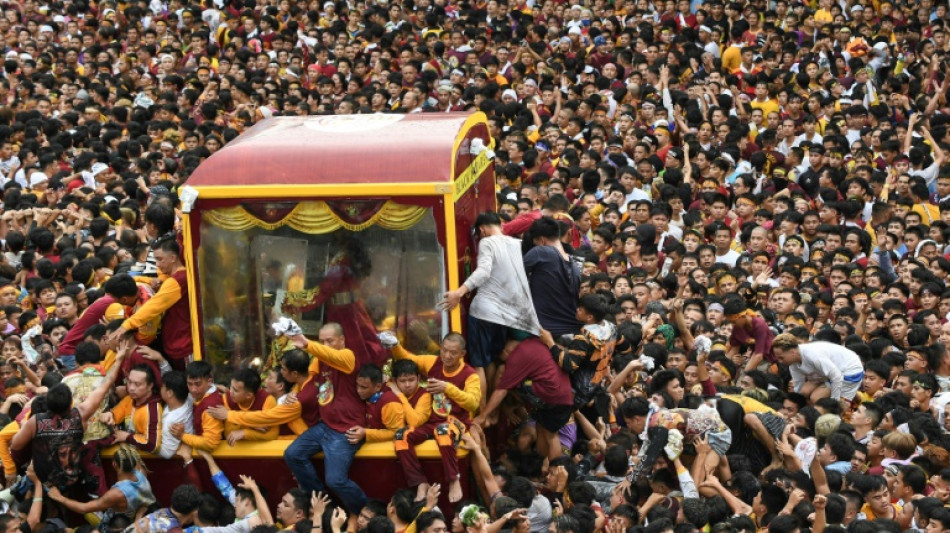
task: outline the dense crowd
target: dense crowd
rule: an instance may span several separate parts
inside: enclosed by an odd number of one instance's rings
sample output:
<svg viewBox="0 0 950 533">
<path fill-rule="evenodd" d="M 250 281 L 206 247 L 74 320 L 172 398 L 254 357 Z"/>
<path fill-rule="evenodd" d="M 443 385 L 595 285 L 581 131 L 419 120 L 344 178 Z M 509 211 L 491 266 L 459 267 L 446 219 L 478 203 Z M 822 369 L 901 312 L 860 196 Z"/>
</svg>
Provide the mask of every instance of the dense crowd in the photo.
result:
<svg viewBox="0 0 950 533">
<path fill-rule="evenodd" d="M 0 496 L 0 531 L 272 533 L 280 530 L 376 533 L 641 533 L 950 532 L 950 165 L 948 5 L 942 0 L 779 0 L 403 1 L 189 0 L 23 0 L 2 3 L 3 69 L 0 78 L 0 241 L 0 463 L 6 476 Z M 194 360 L 177 194 L 200 163 L 256 123 L 276 115 L 485 112 L 492 138 L 498 209 L 476 219 L 477 267 L 460 288 L 444 294 L 442 310 L 466 307 L 466 334 L 451 333 L 427 353 L 410 353 L 405 336 L 369 319 L 357 293 L 325 295 L 325 326 L 311 339 L 286 317 L 273 326 L 284 347 L 275 364 L 239 369 L 221 383 L 210 363 Z M 300 486 L 268 502 L 265 479 L 229 479 L 213 457 L 218 448 L 285 438 L 285 463 Z M 365 443 L 390 445 L 406 486 L 382 500 L 370 498 L 347 471 Z M 142 458 L 150 453 L 180 471 L 181 487 L 159 502 Z M 415 447 L 434 439 L 443 476 L 428 479 Z M 359 277 L 359 244 L 347 247 L 339 267 Z M 324 475 L 319 477 L 311 457 L 323 451 Z"/>
</svg>

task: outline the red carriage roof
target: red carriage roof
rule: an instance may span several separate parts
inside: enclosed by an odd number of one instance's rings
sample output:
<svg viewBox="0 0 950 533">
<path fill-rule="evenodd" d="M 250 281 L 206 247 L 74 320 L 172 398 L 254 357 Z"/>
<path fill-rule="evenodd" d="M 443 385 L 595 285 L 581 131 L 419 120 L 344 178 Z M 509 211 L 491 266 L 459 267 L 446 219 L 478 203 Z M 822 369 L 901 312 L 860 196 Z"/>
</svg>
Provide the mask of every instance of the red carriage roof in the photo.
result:
<svg viewBox="0 0 950 533">
<path fill-rule="evenodd" d="M 457 146 L 471 126 L 484 120 L 481 113 L 402 114 L 388 114 L 335 116 L 275 117 L 259 123 L 203 162 L 189 179 L 188 184 L 196 187 L 213 186 L 421 183 L 453 183 L 452 164 Z"/>
</svg>

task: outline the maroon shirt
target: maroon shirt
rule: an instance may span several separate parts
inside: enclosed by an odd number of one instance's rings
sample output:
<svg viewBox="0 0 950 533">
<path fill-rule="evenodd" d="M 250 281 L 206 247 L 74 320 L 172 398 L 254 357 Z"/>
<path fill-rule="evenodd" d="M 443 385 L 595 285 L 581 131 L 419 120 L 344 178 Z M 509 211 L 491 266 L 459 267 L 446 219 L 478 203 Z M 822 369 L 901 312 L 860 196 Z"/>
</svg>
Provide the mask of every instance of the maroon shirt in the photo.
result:
<svg viewBox="0 0 950 533">
<path fill-rule="evenodd" d="M 539 340 L 535 338 L 530 338 L 520 343 L 512 352 L 507 359 L 504 373 L 499 383 L 498 388 L 509 390 L 517 388 L 527 381 L 531 380 L 531 389 L 534 395 L 547 404 L 556 405 L 573 405 L 573 397 L 570 378 L 555 362 L 546 346 Z"/>
<path fill-rule="evenodd" d="M 181 298 L 166 311 L 162 320 L 162 330 L 161 335 L 163 348 L 166 356 L 171 359 L 182 359 L 192 354 L 192 337 L 190 317 L 190 306 L 188 298 L 188 284 L 186 272 L 183 268 L 170 276 L 177 281 L 181 291 Z"/>
<path fill-rule="evenodd" d="M 313 380 L 317 382 L 318 392 L 319 416 L 327 426 L 337 432 L 344 433 L 351 427 L 363 425 L 365 419 L 363 401 L 356 392 L 356 372 L 348 374 L 321 362 L 319 374 Z M 306 409 L 304 415 L 306 419 Z"/>
<path fill-rule="evenodd" d="M 221 393 L 217 391 L 207 395 L 194 405 L 193 412 L 194 435 L 203 435 L 202 418 L 205 411 L 210 407 L 217 407 L 223 405 L 223 399 Z"/>
<path fill-rule="evenodd" d="M 248 410 L 249 411 L 261 411 L 269 395 L 263 389 L 259 389 L 255 396 L 255 398 Z M 227 409 L 238 411 L 243 409 L 230 397 L 230 394 L 223 397 L 224 404 L 229 408 Z"/>
<path fill-rule="evenodd" d="M 754 344 L 753 353 L 763 353 L 766 361 L 773 362 L 777 361 L 772 351 L 772 341 L 774 336 L 767 323 L 762 317 L 757 314 L 751 319 L 751 327 L 749 331 L 739 327 L 733 327 L 732 334 L 729 341 L 731 345 L 743 347 L 749 344 Z"/>
<path fill-rule="evenodd" d="M 437 394 L 433 396 L 433 415 L 442 418 L 448 418 L 449 415 L 453 416 L 468 426 L 470 422 L 470 415 L 468 411 L 446 395 L 442 394 Z M 475 370 L 470 365 L 466 364 L 453 376 L 447 376 L 444 371 L 442 360 L 440 359 L 428 370 L 428 377 L 443 381 L 450 383 L 463 390 L 465 389 L 465 382 L 471 376 L 475 374 Z"/>
<path fill-rule="evenodd" d="M 365 408 L 365 415 L 366 419 L 365 426 L 368 429 L 387 429 L 382 418 L 382 412 L 385 406 L 394 402 L 401 403 L 398 397 L 390 390 L 385 390 L 374 404 L 367 402 Z"/>
<path fill-rule="evenodd" d="M 301 419 L 306 423 L 308 427 L 312 427 L 318 424 L 320 420 L 318 397 L 319 392 L 318 389 L 317 375 L 310 377 L 304 384 L 299 391 L 297 395 L 297 400 L 301 406 Z"/>
<path fill-rule="evenodd" d="M 125 359 L 117 373 L 116 382 L 124 384 L 130 371 L 135 367 L 141 364 L 145 364 L 151 368 L 155 378 L 156 388 L 160 389 L 162 385 L 162 376 L 159 363 L 145 358 L 136 348 L 130 356 Z"/>
<path fill-rule="evenodd" d="M 94 325 L 99 324 L 109 306 L 116 302 L 111 295 L 105 295 L 97 300 L 88 307 L 69 330 L 59 348 L 60 355 L 74 355 L 76 346 L 82 341 L 88 328 Z"/>
</svg>

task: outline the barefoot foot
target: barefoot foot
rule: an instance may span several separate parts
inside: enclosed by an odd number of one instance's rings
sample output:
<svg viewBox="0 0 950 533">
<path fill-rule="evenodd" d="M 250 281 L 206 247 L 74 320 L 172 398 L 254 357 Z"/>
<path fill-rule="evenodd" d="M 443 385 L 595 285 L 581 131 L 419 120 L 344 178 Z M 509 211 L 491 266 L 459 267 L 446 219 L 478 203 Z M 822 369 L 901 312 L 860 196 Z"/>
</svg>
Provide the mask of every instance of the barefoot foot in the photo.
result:
<svg viewBox="0 0 950 533">
<path fill-rule="evenodd" d="M 417 493 L 415 499 L 416 502 L 425 501 L 427 493 L 429 489 L 429 485 L 426 483 L 421 483 L 417 488 Z"/>
<path fill-rule="evenodd" d="M 450 482 L 449 489 L 449 493 L 448 497 L 450 503 L 455 503 L 461 500 L 463 495 L 461 485 L 459 480 L 455 479 Z"/>
</svg>

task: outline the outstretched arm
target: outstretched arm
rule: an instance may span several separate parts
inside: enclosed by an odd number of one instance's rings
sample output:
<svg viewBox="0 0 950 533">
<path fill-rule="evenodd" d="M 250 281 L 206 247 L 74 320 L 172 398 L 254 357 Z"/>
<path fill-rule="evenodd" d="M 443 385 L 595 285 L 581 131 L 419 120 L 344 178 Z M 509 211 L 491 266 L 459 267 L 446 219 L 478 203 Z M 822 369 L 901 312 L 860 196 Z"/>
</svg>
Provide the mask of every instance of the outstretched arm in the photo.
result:
<svg viewBox="0 0 950 533">
<path fill-rule="evenodd" d="M 106 396 L 112 389 L 115 382 L 118 371 L 124 360 L 131 352 L 134 348 L 135 342 L 132 337 L 127 337 L 120 342 L 115 363 L 110 369 L 102 383 L 87 396 L 83 403 L 78 406 L 81 416 L 84 422 L 88 420 L 96 411 L 101 405 Z"/>
</svg>

